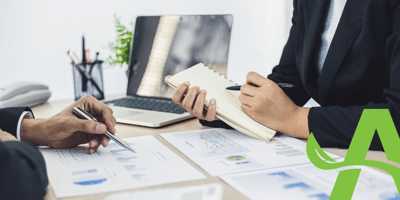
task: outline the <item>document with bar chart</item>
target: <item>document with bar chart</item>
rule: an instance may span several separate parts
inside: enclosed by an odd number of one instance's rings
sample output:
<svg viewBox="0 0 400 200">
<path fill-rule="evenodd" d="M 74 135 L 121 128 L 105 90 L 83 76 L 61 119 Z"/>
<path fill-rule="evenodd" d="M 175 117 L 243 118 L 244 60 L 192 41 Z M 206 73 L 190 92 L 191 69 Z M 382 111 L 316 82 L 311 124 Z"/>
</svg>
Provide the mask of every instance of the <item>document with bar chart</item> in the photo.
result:
<svg viewBox="0 0 400 200">
<path fill-rule="evenodd" d="M 192 160 L 198 165 L 213 176 L 241 172 L 258 169 L 263 169 L 301 164 L 310 163 L 306 153 L 306 143 L 291 137 L 282 135 L 275 137 L 269 142 L 267 142 L 250 137 L 235 130 L 217 129 L 208 129 L 195 131 L 170 133 L 161 134 L 161 136 Z M 327 153 L 333 158 L 339 158 L 338 156 Z"/>
<path fill-rule="evenodd" d="M 250 199 L 285 199 L 308 200 L 329 200 L 333 188 L 338 175 L 343 168 L 331 170 L 322 170 L 317 168 L 311 164 L 298 166 L 286 167 L 275 169 L 262 170 L 251 172 L 221 176 L 220 178 L 229 185 Z M 352 200 L 363 200 L 367 199 L 382 200 L 396 200 L 400 199 L 395 183 L 390 175 L 380 172 L 372 168 L 361 166 L 363 167 L 346 167 L 346 169 L 358 168 L 362 169 L 353 195 Z"/>
<path fill-rule="evenodd" d="M 133 153 L 112 142 L 105 148 L 101 147 L 92 155 L 88 155 L 88 146 L 86 145 L 70 149 L 52 149 L 44 148 L 40 149 L 45 159 L 46 163 L 48 176 L 57 198 L 61 198 L 122 190 L 178 182 L 207 178 L 201 173 L 170 150 L 152 136 L 144 136 L 124 139 L 137 153 Z"/>
</svg>

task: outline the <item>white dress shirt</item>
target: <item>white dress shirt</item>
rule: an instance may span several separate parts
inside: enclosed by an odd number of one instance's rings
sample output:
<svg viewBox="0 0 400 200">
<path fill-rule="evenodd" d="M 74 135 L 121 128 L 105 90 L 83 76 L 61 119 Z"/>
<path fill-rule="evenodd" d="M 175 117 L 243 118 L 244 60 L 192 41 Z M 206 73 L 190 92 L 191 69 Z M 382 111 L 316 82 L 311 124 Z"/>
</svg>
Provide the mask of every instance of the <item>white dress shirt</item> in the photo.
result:
<svg viewBox="0 0 400 200">
<path fill-rule="evenodd" d="M 23 119 L 33 119 L 33 114 L 29 111 L 24 111 L 21 115 L 18 122 L 16 134 L 18 140 L 22 140 L 20 138 L 20 134 L 21 126 Z"/>
<path fill-rule="evenodd" d="M 338 26 L 341 17 L 347 0 L 331 0 L 328 15 L 325 23 L 325 27 L 322 36 L 322 42 L 318 59 L 318 72 L 321 73 L 327 54 Z"/>
</svg>

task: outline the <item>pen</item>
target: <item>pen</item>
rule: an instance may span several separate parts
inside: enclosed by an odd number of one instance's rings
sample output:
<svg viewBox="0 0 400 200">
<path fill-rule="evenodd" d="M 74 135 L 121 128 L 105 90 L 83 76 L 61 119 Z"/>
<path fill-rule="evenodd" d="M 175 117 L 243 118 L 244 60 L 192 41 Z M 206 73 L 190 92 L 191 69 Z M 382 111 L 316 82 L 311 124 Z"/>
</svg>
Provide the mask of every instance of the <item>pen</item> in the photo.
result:
<svg viewBox="0 0 400 200">
<path fill-rule="evenodd" d="M 85 46 L 85 42 L 84 33 L 82 36 L 82 63 L 81 63 L 85 72 L 86 72 L 86 65 L 87 65 Z M 87 79 L 86 77 L 82 77 L 82 92 L 85 92 L 86 93 L 88 89 L 87 86 Z"/>
<path fill-rule="evenodd" d="M 114 135 L 107 130 L 104 134 L 110 138 L 119 145 L 124 148 L 129 150 L 134 153 L 136 153 L 134 149 L 131 147 L 124 141 L 120 138 L 115 135 Z M 73 110 L 74 114 L 78 115 L 77 116 L 88 120 L 97 121 L 94 117 L 82 109 L 78 107 L 74 107 Z"/>
<path fill-rule="evenodd" d="M 82 38 L 82 64 L 86 67 L 87 60 L 86 57 L 85 41 L 84 35 L 83 33 Z"/>
<path fill-rule="evenodd" d="M 293 84 L 285 83 L 278 83 L 276 84 L 282 88 L 294 88 L 294 85 Z M 239 86 L 232 86 L 225 88 L 228 90 L 240 90 L 241 88 L 240 84 Z"/>
</svg>

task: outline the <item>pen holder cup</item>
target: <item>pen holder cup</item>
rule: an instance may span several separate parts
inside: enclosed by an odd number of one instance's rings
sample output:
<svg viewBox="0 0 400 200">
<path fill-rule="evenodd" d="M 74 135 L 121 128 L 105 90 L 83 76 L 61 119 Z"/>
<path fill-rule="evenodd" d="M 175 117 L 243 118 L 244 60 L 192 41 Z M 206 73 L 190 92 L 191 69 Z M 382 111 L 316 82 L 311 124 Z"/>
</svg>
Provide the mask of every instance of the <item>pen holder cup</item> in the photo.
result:
<svg viewBox="0 0 400 200">
<path fill-rule="evenodd" d="M 102 65 L 103 61 L 98 60 L 91 63 L 84 64 L 80 63 L 76 65 L 72 63 L 74 87 L 75 96 L 75 100 L 77 100 L 84 96 L 89 95 L 93 95 L 96 99 L 100 100 L 104 99 L 104 89 L 103 78 Z"/>
</svg>

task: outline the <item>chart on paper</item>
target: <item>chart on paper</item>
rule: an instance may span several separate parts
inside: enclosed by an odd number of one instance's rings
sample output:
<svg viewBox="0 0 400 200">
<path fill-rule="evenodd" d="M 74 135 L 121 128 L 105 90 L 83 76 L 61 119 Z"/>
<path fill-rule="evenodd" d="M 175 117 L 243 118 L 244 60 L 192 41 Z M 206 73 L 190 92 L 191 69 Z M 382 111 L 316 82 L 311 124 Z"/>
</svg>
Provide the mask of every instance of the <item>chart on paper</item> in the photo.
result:
<svg viewBox="0 0 400 200">
<path fill-rule="evenodd" d="M 102 156 L 97 152 L 94 152 L 96 153 L 90 155 L 87 153 L 89 148 L 87 147 L 78 147 L 71 149 L 60 150 L 58 149 L 54 151 L 58 154 L 58 158 L 63 165 L 74 165 L 84 163 L 89 163 L 98 162 L 100 161 Z"/>
<path fill-rule="evenodd" d="M 204 157 L 216 156 L 232 154 L 239 153 L 248 152 L 249 150 L 227 137 L 220 133 L 214 130 L 210 130 L 208 131 L 200 131 L 192 133 L 188 133 L 176 134 L 175 137 L 182 141 L 185 141 L 189 145 L 193 147 L 196 152 L 200 155 Z"/>
<path fill-rule="evenodd" d="M 94 154 L 89 155 L 87 145 L 69 149 L 40 149 L 45 159 L 49 178 L 56 195 L 59 198 L 82 195 L 128 189 L 183 181 L 206 178 L 203 174 L 199 172 L 162 144 L 152 136 L 142 136 L 144 137 L 129 138 L 125 141 L 137 151 L 134 153 L 112 142 L 105 148 L 100 147 Z"/>
<path fill-rule="evenodd" d="M 98 150 L 92 154 L 88 154 L 88 146 L 79 146 L 74 148 L 68 149 L 50 149 L 47 151 L 53 151 L 56 153 L 50 156 L 57 160 L 64 165 L 77 165 L 97 163 L 101 163 L 108 162 L 111 157 L 107 155 L 110 153 L 100 154 Z M 118 159 L 126 161 L 130 157 L 125 158 L 125 155 L 132 155 L 128 150 L 124 149 L 115 143 L 110 143 L 107 149 L 115 149 L 110 151 L 111 155 L 112 155 Z M 135 144 L 129 143 L 130 146 L 134 148 Z"/>
<path fill-rule="evenodd" d="M 168 133 L 160 135 L 206 171 L 213 176 L 246 171 L 250 170 L 272 168 L 276 167 L 301 164 L 310 163 L 306 153 L 305 143 L 293 138 L 286 136 L 277 137 L 268 142 L 256 139 L 241 133 L 235 130 L 217 129 L 200 130 L 186 132 Z M 336 159 L 338 156 L 331 155 Z"/>
<path fill-rule="evenodd" d="M 273 149 L 277 155 L 288 156 L 286 157 L 295 156 L 305 155 L 305 151 L 304 150 L 302 151 L 293 147 L 293 145 L 289 144 L 283 140 L 273 139 L 271 139 L 269 143 L 268 141 L 267 144 L 273 145 L 275 146 Z"/>
<path fill-rule="evenodd" d="M 309 165 L 286 167 L 278 169 L 263 170 L 252 172 L 222 176 L 221 179 L 246 196 L 250 199 L 275 199 L 317 200 L 329 200 L 331 193 L 340 170 L 339 169 L 329 170 L 321 170 L 310 164 Z M 384 200 L 398 200 L 400 198 L 395 185 L 393 179 L 388 175 L 368 167 L 362 167 L 352 199 L 357 200 L 371 199 Z"/>
<path fill-rule="evenodd" d="M 92 169 L 88 170 L 76 171 L 72 172 L 72 175 L 76 176 L 77 175 L 82 175 L 80 176 L 79 176 L 74 179 L 73 178 L 73 183 L 77 185 L 95 185 L 100 184 L 108 180 L 107 179 L 105 176 L 99 175 L 98 176 L 98 171 L 95 169 Z"/>
</svg>

